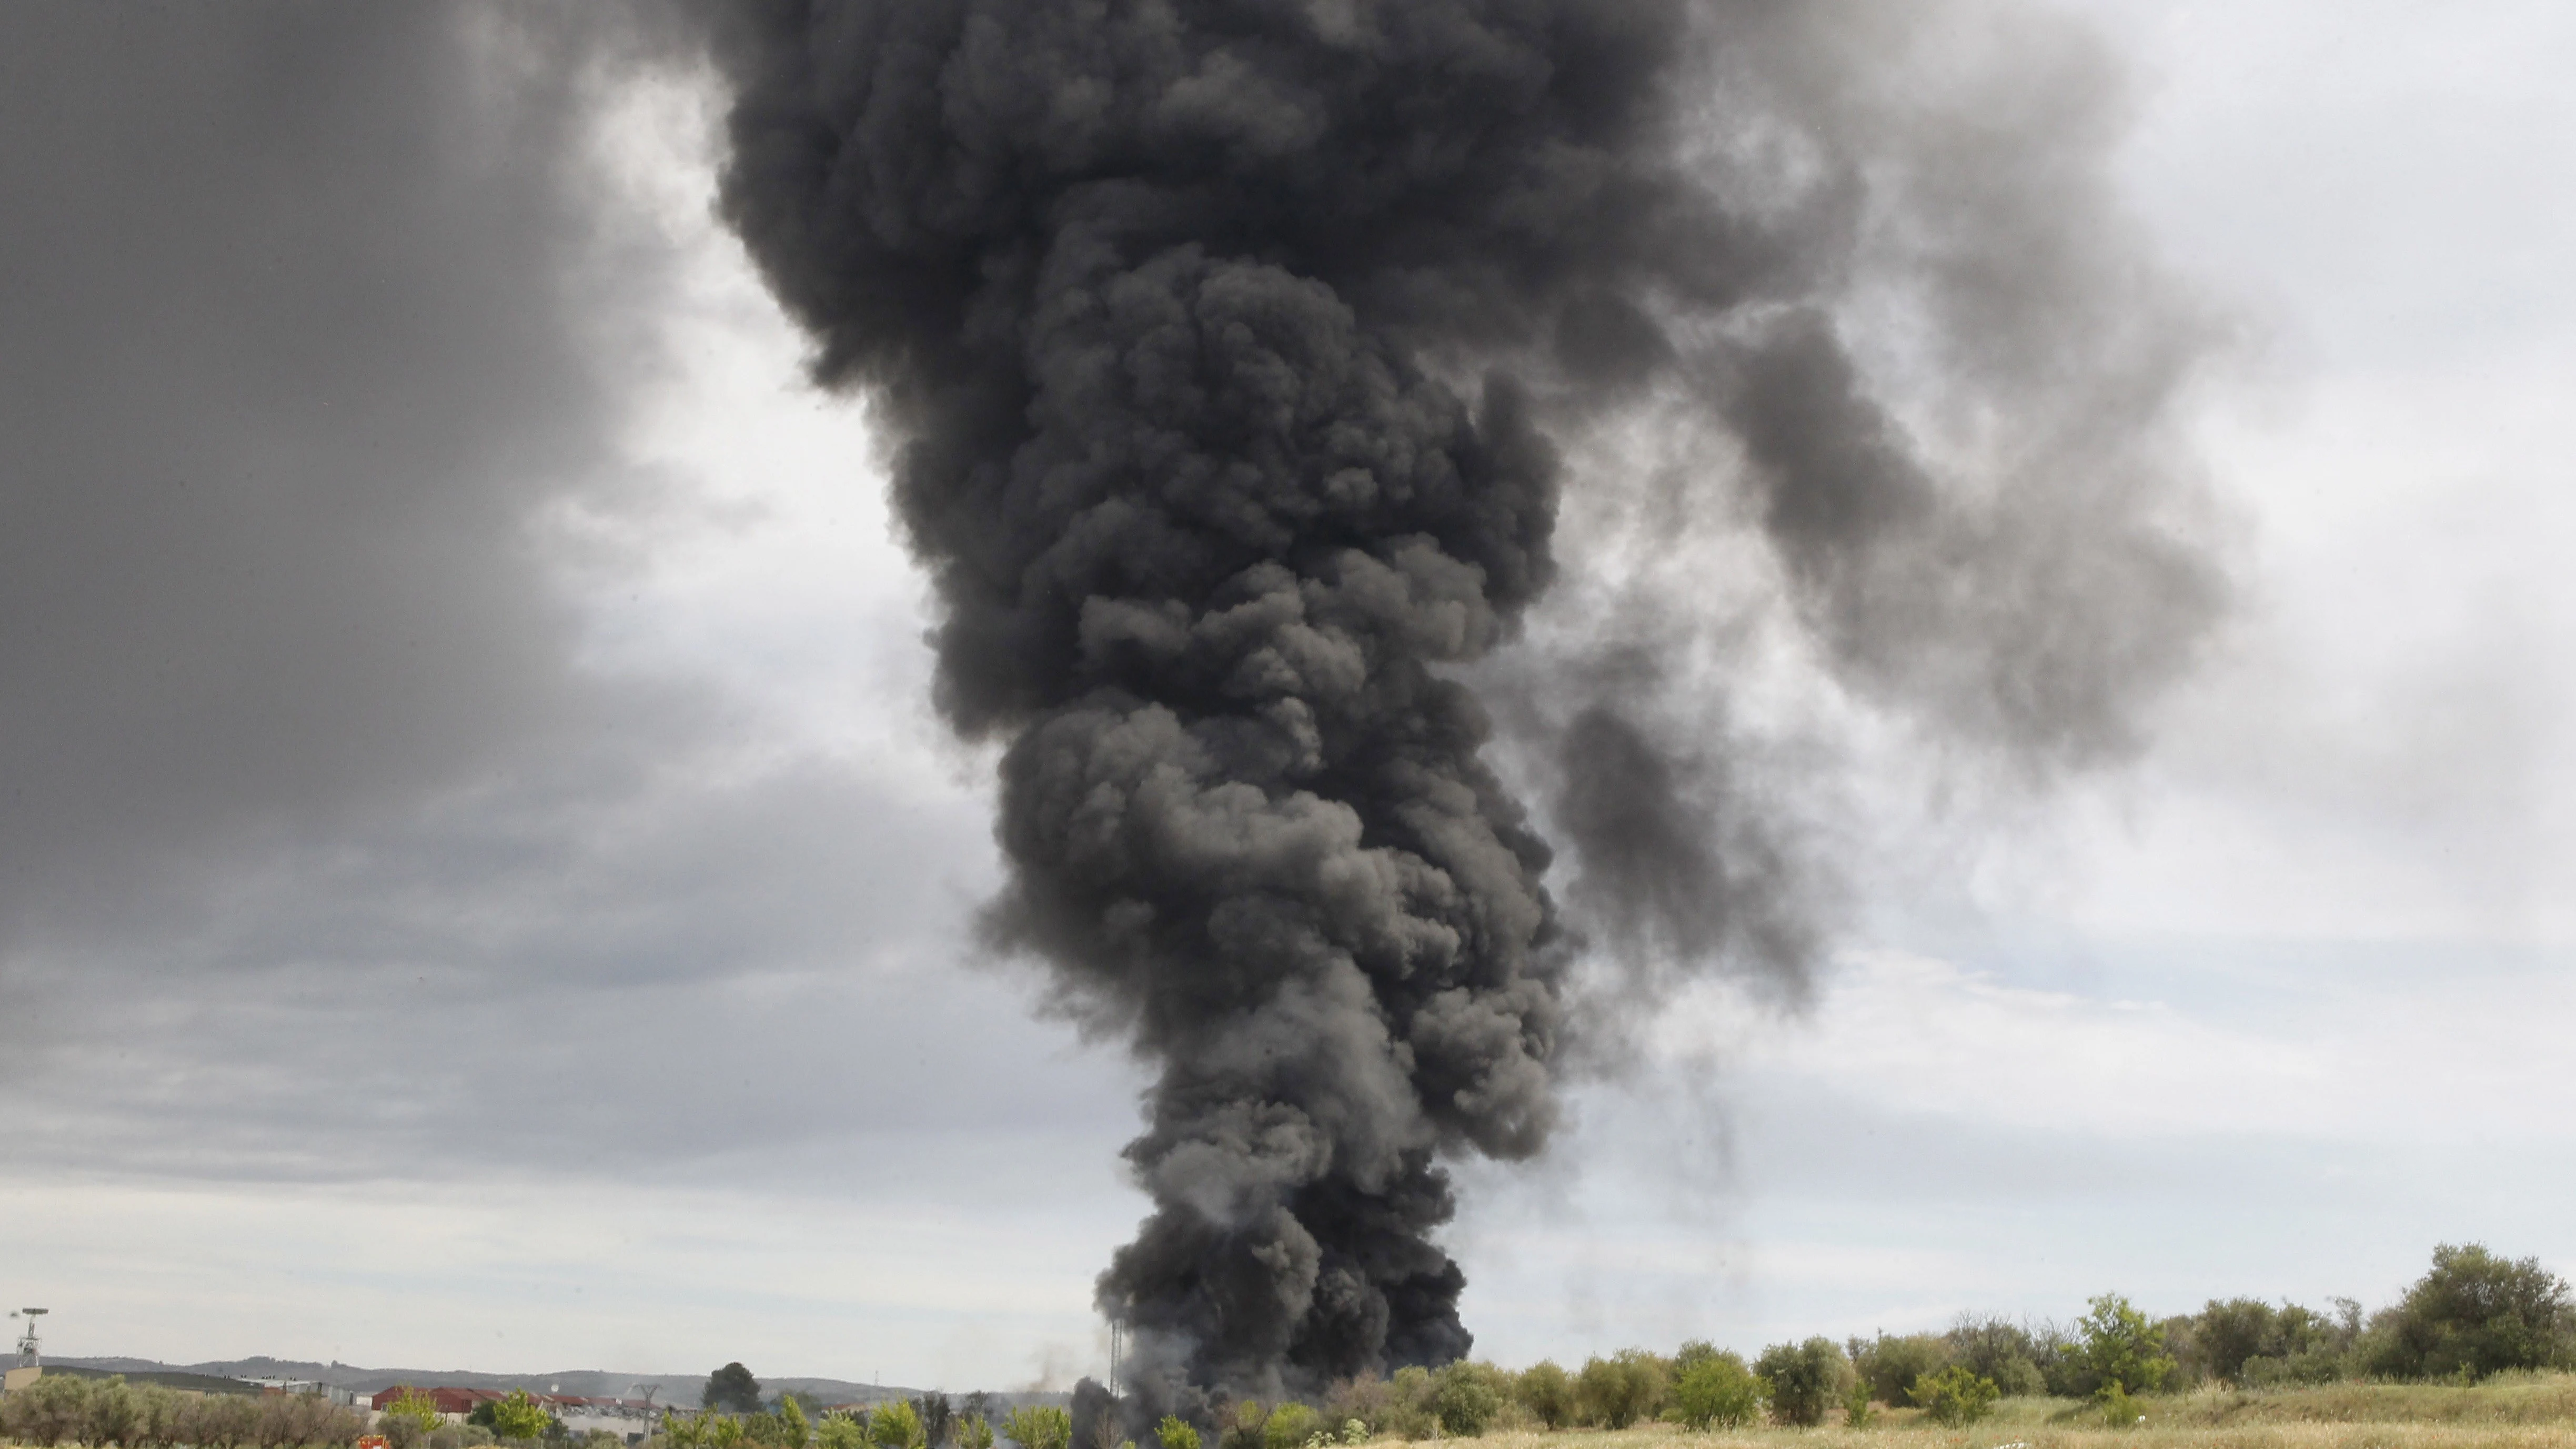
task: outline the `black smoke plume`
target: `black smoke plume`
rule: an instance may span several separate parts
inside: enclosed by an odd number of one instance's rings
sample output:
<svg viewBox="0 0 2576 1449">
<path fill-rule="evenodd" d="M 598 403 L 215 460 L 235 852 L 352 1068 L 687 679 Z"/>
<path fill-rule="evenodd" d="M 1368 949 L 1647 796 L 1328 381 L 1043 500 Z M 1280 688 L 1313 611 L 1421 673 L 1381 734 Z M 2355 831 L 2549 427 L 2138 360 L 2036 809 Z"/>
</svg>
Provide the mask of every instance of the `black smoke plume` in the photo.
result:
<svg viewBox="0 0 2576 1449">
<path fill-rule="evenodd" d="M 892 497 L 940 596 L 938 702 L 961 734 L 1004 741 L 999 834 L 1012 874 L 988 921 L 998 943 L 1052 962 L 1066 1002 L 1158 1066 L 1148 1128 L 1127 1153 L 1156 1210 L 1099 1281 L 1102 1308 L 1132 1331 L 1131 1417 L 1465 1354 L 1460 1271 L 1434 1239 L 1455 1208 L 1445 1159 L 1530 1157 L 1549 1141 L 1577 941 L 1544 884 L 1551 852 L 1488 758 L 1495 725 L 1461 675 L 1511 640 L 1553 580 L 1564 445 L 1679 408 L 1720 441 L 1684 513 L 1747 519 L 1830 671 L 1906 710 L 2053 760 L 2117 751 L 2129 706 L 2178 670 L 2217 603 L 2209 570 L 2151 520 L 2161 487 L 2120 424 L 2091 444 L 2062 423 L 2122 388 L 2151 416 L 2190 353 L 2157 322 L 2089 338 L 2108 289 L 2084 145 L 2059 157 L 2052 115 L 2017 114 L 1942 146 L 1851 76 L 1902 69 L 1925 32 L 1891 6 L 1614 0 L 768 0 L 725 10 L 720 54 L 735 91 L 722 205 L 779 296 L 815 339 L 818 378 L 867 392 L 895 444 Z M 1525 713 L 1561 735 L 1560 819 L 1609 945 L 1802 970 L 1821 929 L 1788 907 L 1796 866 L 1760 826 L 1704 820 L 1749 798 L 1712 754 L 1649 717 L 1656 693 L 1609 688 Z M 1944 372 L 2031 425 L 1995 488 L 1954 497 L 1871 386 L 1838 307 L 1870 267 L 1916 279 Z M 2055 485 L 2070 458 L 2145 481 Z M 2013 227 L 2011 268 L 1977 253 Z M 2058 168 L 2020 180 L 2014 147 Z M 1618 642 L 1651 661 L 1651 629 Z"/>
</svg>

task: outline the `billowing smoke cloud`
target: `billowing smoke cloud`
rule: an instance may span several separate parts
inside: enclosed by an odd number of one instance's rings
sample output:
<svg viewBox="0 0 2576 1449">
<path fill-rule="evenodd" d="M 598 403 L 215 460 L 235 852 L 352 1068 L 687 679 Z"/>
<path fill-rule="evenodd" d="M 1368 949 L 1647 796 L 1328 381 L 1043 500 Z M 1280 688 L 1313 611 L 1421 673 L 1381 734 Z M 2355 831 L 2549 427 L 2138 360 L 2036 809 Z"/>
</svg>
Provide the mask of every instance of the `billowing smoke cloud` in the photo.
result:
<svg viewBox="0 0 2576 1449">
<path fill-rule="evenodd" d="M 962 734 L 1004 741 L 1000 834 L 1013 876 L 987 918 L 996 943 L 1052 962 L 1068 1004 L 1159 1068 L 1131 1162 L 1156 1211 L 1100 1280 L 1102 1307 L 1134 1331 L 1136 1412 L 1201 1408 L 1201 1394 L 1312 1390 L 1335 1376 L 1465 1354 L 1460 1271 L 1434 1240 L 1454 1209 L 1446 1158 L 1528 1158 L 1550 1138 L 1578 943 L 1544 884 L 1551 852 L 1488 759 L 1496 726 L 1468 684 L 1556 580 L 1560 488 L 1660 498 L 1679 526 L 1630 539 L 1648 557 L 1720 523 L 1757 540 L 1779 596 L 1831 677 L 1928 727 L 2051 769 L 2116 755 L 2134 739 L 2135 708 L 2182 668 L 2218 605 L 2214 574 L 2174 532 L 2152 426 L 2196 347 L 2125 252 L 2102 199 L 2100 77 L 2060 29 L 2026 43 L 1974 6 L 1693 4 L 1686 0 L 849 0 L 728 10 L 725 62 L 737 88 L 723 205 L 781 298 L 814 335 L 821 379 L 868 391 L 895 439 L 893 497 L 940 594 L 939 702 Z M 1528 656 L 1564 688 L 1522 688 L 1511 716 L 1556 739 L 1553 817 L 1579 853 L 1575 901 L 1613 950 L 1765 968 L 1794 986 L 1828 932 L 1793 844 L 1660 664 L 1695 600 L 1607 586 L 1602 611 Z M 1698 440 L 1677 482 L 1567 470 L 1609 437 L 1671 421 Z M 2020 111 L 1946 104 L 2045 50 Z"/>
</svg>

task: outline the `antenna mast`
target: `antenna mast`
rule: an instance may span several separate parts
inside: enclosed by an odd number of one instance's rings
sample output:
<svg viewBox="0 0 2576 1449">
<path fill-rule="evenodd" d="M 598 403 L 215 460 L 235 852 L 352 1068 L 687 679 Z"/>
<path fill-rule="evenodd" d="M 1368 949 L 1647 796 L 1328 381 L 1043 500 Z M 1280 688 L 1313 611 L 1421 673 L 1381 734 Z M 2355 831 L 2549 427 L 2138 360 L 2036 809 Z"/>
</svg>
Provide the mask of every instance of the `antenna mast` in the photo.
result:
<svg viewBox="0 0 2576 1449">
<path fill-rule="evenodd" d="M 48 1308 L 25 1308 L 12 1314 L 12 1318 L 23 1317 L 26 1321 L 26 1327 L 17 1345 L 21 1367 L 39 1367 L 41 1362 L 37 1319 L 48 1313 Z"/>
</svg>

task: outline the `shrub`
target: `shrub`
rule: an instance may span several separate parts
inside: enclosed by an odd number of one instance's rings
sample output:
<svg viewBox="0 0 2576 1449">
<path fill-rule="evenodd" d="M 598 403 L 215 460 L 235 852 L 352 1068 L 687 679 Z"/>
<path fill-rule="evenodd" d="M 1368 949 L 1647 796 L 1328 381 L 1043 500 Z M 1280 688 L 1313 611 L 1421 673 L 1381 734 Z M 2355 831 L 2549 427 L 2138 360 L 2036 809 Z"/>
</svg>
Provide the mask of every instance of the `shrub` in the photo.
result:
<svg viewBox="0 0 2576 1449">
<path fill-rule="evenodd" d="M 1574 1382 L 1561 1366 L 1550 1360 L 1544 1360 L 1519 1373 L 1513 1381 L 1513 1397 L 1537 1424 L 1550 1431 L 1564 1428 L 1576 1418 L 1577 1408 Z"/>
<path fill-rule="evenodd" d="M 816 1443 L 819 1449 L 862 1449 L 870 1442 L 865 1423 L 857 1416 L 847 1411 L 831 1411 L 824 1414 L 816 1426 Z"/>
<path fill-rule="evenodd" d="M 1576 1396 L 1583 1419 L 1616 1430 L 1659 1414 L 1666 1391 L 1666 1380 L 1661 1360 L 1641 1350 L 1624 1350 L 1608 1359 L 1595 1357 L 1587 1361 L 1577 1377 Z"/>
<path fill-rule="evenodd" d="M 2115 1429 L 2135 1428 L 2145 1417 L 2138 1402 L 2122 1387 L 2115 1383 L 2106 1385 L 2099 1395 L 2102 1415 L 2107 1427 Z"/>
<path fill-rule="evenodd" d="M 1921 1334 L 1895 1338 L 1882 1333 L 1872 1342 L 1855 1341 L 1851 1357 L 1856 1375 L 1871 1397 L 1890 1406 L 1906 1405 L 1911 1387 L 1920 1379 L 1940 1373 L 1952 1361 L 1949 1345 L 1935 1335 Z"/>
<path fill-rule="evenodd" d="M 1857 1430 L 1872 1428 L 1878 1420 L 1878 1410 L 1873 1404 L 1867 1387 L 1856 1382 L 1844 1400 L 1844 1428 Z"/>
<path fill-rule="evenodd" d="M 551 1416 L 527 1389 L 512 1389 L 506 1397 L 489 1405 L 491 1412 L 490 1425 L 499 1439 L 532 1440 L 545 1435 Z"/>
<path fill-rule="evenodd" d="M 2089 1312 L 2078 1324 L 2074 1356 L 2085 1392 L 2096 1395 L 2115 1388 L 2128 1395 L 2160 1388 L 2175 1366 L 2165 1353 L 2164 1333 L 2123 1297 L 2115 1293 L 2102 1295 L 2089 1301 Z"/>
<path fill-rule="evenodd" d="M 379 1418 L 379 1426 L 394 1449 L 415 1449 L 445 1423 L 431 1396 L 419 1390 L 406 1387 L 390 1402 Z"/>
<path fill-rule="evenodd" d="M 1201 1436 L 1194 1426 L 1175 1416 L 1165 1415 L 1155 1430 L 1160 1449 L 1201 1449 Z"/>
<path fill-rule="evenodd" d="M 1819 1336 L 1797 1345 L 1779 1344 L 1766 1349 L 1753 1369 L 1766 1383 L 1773 1421 L 1803 1427 L 1821 1424 L 1828 1410 L 1839 1402 L 1852 1370 L 1842 1349 L 1830 1340 Z"/>
<path fill-rule="evenodd" d="M 2550 1367 L 2568 1362 L 2571 1329 L 2576 1329 L 2576 1309 L 2571 1308 L 2568 1285 L 2531 1258 L 2507 1261 L 2479 1245 L 2445 1245 L 2435 1248 L 2432 1268 L 2396 1305 L 2377 1316 L 2361 1348 L 2362 1367 L 2369 1373 L 2393 1378 L 2478 1378 L 2509 1369 Z"/>
<path fill-rule="evenodd" d="M 1435 1404 L 1437 1382 L 1429 1370 L 1419 1366 L 1408 1366 L 1398 1370 L 1388 1385 L 1388 1400 L 1384 1415 L 1384 1427 L 1409 1441 L 1431 1438 L 1438 1431 Z"/>
<path fill-rule="evenodd" d="M 1361 1422 L 1366 1433 L 1383 1427 L 1392 1401 L 1392 1387 L 1372 1372 L 1364 1374 L 1336 1383 L 1326 1396 L 1325 1411 L 1329 1418 L 1346 1423 L 1355 1420 Z"/>
<path fill-rule="evenodd" d="M 2185 1369 L 2232 1384 L 2240 1383 L 2245 1362 L 2262 1354 L 2278 1333 L 2277 1315 L 2270 1305 L 2256 1299 L 2239 1298 L 2222 1301 L 2210 1299 L 2194 1320 L 2188 1351 L 2177 1356 Z"/>
<path fill-rule="evenodd" d="M 1321 1420 L 1314 1410 L 1303 1402 L 1290 1401 L 1279 1404 L 1270 1410 L 1262 1429 L 1262 1441 L 1266 1449 L 1300 1449 L 1319 1428 Z"/>
<path fill-rule="evenodd" d="M 2048 1389 L 2040 1366 L 2045 1350 L 2027 1329 L 1999 1317 L 1978 1318 L 1964 1314 L 1943 1337 L 1952 1362 L 1963 1364 L 1979 1376 L 1992 1379 L 2004 1397 L 2044 1394 Z"/>
<path fill-rule="evenodd" d="M 869 1414 L 868 1426 L 869 1438 L 880 1449 L 927 1449 L 928 1441 L 918 1413 L 910 1403 L 897 1399 L 875 1406 Z M 1064 1449 L 1070 1438 L 1070 1419 L 1065 1410 L 1057 1409 L 1053 1413 L 1066 1415 L 1063 1438 L 1055 1441 L 1048 1449 Z M 1034 1444 L 1027 1449 L 1038 1449 Z"/>
<path fill-rule="evenodd" d="M 1713 1351 L 1708 1357 L 1698 1359 L 1681 1375 L 1672 1395 L 1682 1423 L 1695 1430 L 1742 1427 L 1753 1422 L 1762 1410 L 1763 1394 L 1759 1381 L 1736 1354 Z"/>
<path fill-rule="evenodd" d="M 1434 1412 L 1443 1430 L 1451 1436 L 1468 1438 L 1481 1437 L 1501 1412 L 1504 1404 L 1500 1372 L 1491 1366 L 1462 1360 L 1445 1366 L 1435 1375 Z"/>
<path fill-rule="evenodd" d="M 1056 1406 L 1029 1406 L 1011 1410 L 1004 1420 L 1003 1435 L 1025 1449 L 1069 1449 L 1071 1437 L 1071 1417 L 1068 1409 Z"/>
<path fill-rule="evenodd" d="M 1925 1410 L 1927 1417 L 1946 1427 L 1964 1427 L 1985 1417 L 2001 1394 L 1993 1380 L 1976 1374 L 1964 1365 L 1953 1364 L 1936 1373 L 1919 1377 L 1908 1389 L 1913 1402 Z"/>
<path fill-rule="evenodd" d="M 1269 1411 L 1257 1400 L 1246 1398 L 1238 1402 L 1221 1420 L 1220 1449 L 1267 1449 L 1265 1431 Z"/>
</svg>

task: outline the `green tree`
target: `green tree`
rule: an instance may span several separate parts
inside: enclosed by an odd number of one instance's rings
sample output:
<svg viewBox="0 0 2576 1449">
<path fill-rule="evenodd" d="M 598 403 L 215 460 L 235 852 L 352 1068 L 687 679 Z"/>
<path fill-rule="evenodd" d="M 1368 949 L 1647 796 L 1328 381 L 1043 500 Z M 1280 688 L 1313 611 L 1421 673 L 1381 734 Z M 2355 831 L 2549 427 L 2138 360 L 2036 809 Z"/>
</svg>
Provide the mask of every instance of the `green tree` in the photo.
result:
<svg viewBox="0 0 2576 1449">
<path fill-rule="evenodd" d="M 1561 1366 L 1550 1360 L 1544 1360 L 1517 1374 L 1514 1383 L 1514 1396 L 1524 1409 L 1548 1431 L 1560 1430 L 1573 1422 L 1578 1413 L 1574 1381 Z"/>
<path fill-rule="evenodd" d="M 1606 1359 L 1596 1357 L 1588 1360 L 1576 1378 L 1577 1398 L 1585 1419 L 1615 1430 L 1655 1416 L 1660 1411 L 1667 1384 L 1660 1358 L 1643 1351 L 1629 1348 Z"/>
<path fill-rule="evenodd" d="M 1773 1419 L 1780 1424 L 1804 1427 L 1821 1424 L 1829 1410 L 1839 1403 L 1852 1371 L 1843 1349 L 1820 1335 L 1797 1345 L 1779 1344 L 1765 1349 L 1753 1370 L 1768 1386 L 1768 1398 Z"/>
<path fill-rule="evenodd" d="M 1160 1449 L 1201 1449 L 1201 1437 L 1197 1428 L 1176 1416 L 1166 1414 L 1155 1430 Z"/>
<path fill-rule="evenodd" d="M 1071 1416 L 1066 1408 L 1054 1406 L 1027 1406 L 1011 1410 L 1005 1418 L 1003 1435 L 1024 1449 L 1068 1449 L 1071 1438 Z"/>
<path fill-rule="evenodd" d="M 1935 1422 L 1946 1427 L 1964 1427 L 1985 1417 L 2000 1396 L 1999 1387 L 1990 1379 L 1976 1374 L 1963 1364 L 1952 1364 L 1935 1373 L 1924 1375 L 1909 1386 L 1909 1397 Z"/>
<path fill-rule="evenodd" d="M 445 1423 L 429 1393 L 407 1386 L 400 1389 L 380 1415 L 379 1425 L 393 1449 L 413 1449 Z"/>
<path fill-rule="evenodd" d="M 1881 1332 L 1873 1341 L 1852 1340 L 1850 1355 L 1854 1370 L 1872 1398 L 1894 1407 L 1912 1402 L 1908 1396 L 1914 1383 L 1947 1367 L 1952 1356 L 1948 1343 L 1929 1333 L 1894 1338 Z"/>
<path fill-rule="evenodd" d="M 34 1381 L 0 1400 L 0 1431 L 17 1442 L 48 1448 L 65 1439 L 79 1440 L 86 1422 L 93 1381 L 57 1372 L 42 1374 Z"/>
<path fill-rule="evenodd" d="M 2245 1362 L 2262 1354 L 2279 1333 L 2278 1315 L 2267 1302 L 2243 1297 L 2226 1300 L 2209 1300 L 2194 1320 L 2188 1353 L 2178 1357 L 2186 1370 L 2197 1370 L 2200 1375 L 2234 1385 L 2241 1382 Z"/>
<path fill-rule="evenodd" d="M 2036 1395 L 2047 1391 L 2041 1367 L 2043 1348 L 2028 1330 L 2004 1318 L 1963 1315 L 1944 1336 L 1952 1361 L 1966 1365 L 1977 1375 L 1994 1380 L 2004 1397 Z"/>
<path fill-rule="evenodd" d="M 737 1361 L 729 1363 L 711 1374 L 702 1391 L 701 1406 L 729 1413 L 746 1414 L 759 1412 L 763 1404 L 760 1384 L 743 1364 Z"/>
<path fill-rule="evenodd" d="M 919 1416 L 911 1404 L 898 1399 L 876 1406 L 869 1415 L 869 1431 L 872 1442 L 881 1449 L 928 1449 L 928 1441 Z M 1063 1449 L 1060 1441 L 1053 1449 Z M 1066 1433 L 1069 1439 L 1069 1416 Z"/>
<path fill-rule="evenodd" d="M 1492 1365 L 1460 1360 L 1443 1367 L 1435 1376 L 1434 1411 L 1444 1432 L 1454 1437 L 1471 1438 L 1482 1436 L 1500 1415 L 1507 1397 L 1508 1378 Z"/>
<path fill-rule="evenodd" d="M 2122 1296 L 2113 1292 L 2089 1300 L 2089 1311 L 2077 1326 L 2075 1355 L 2090 1393 L 2100 1395 L 2116 1388 L 2124 1394 L 2150 1392 L 2162 1386 L 2175 1365 L 2166 1353 L 2163 1332 Z"/>
<path fill-rule="evenodd" d="M 2444 1245 L 2435 1248 L 2431 1270 L 2370 1327 L 2361 1354 L 2365 1372 L 2390 1378 L 2480 1378 L 2504 1370 L 2558 1366 L 2568 1362 L 2571 1331 L 2576 1325 L 2567 1283 L 2542 1267 L 2537 1259 L 2505 1260 L 2479 1245 Z"/>
<path fill-rule="evenodd" d="M 995 1434 L 988 1418 L 981 1412 L 966 1413 L 957 1420 L 953 1441 L 958 1449 L 994 1449 Z"/>
<path fill-rule="evenodd" d="M 816 1443 L 819 1449 L 863 1449 L 869 1442 L 865 1423 L 857 1416 L 846 1411 L 832 1411 L 824 1414 L 816 1425 Z"/>
<path fill-rule="evenodd" d="M 514 1389 L 504 1398 L 491 1403 L 491 1427 L 498 1438 L 514 1440 L 533 1440 L 544 1436 L 552 1417 L 527 1389 Z"/>
<path fill-rule="evenodd" d="M 1672 1394 L 1682 1423 L 1695 1430 L 1740 1428 L 1753 1422 L 1760 1415 L 1764 1401 L 1761 1384 L 1738 1355 L 1713 1349 L 1707 1356 L 1697 1358 L 1681 1374 Z"/>
</svg>

